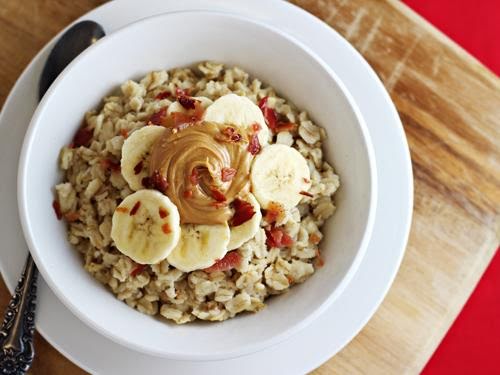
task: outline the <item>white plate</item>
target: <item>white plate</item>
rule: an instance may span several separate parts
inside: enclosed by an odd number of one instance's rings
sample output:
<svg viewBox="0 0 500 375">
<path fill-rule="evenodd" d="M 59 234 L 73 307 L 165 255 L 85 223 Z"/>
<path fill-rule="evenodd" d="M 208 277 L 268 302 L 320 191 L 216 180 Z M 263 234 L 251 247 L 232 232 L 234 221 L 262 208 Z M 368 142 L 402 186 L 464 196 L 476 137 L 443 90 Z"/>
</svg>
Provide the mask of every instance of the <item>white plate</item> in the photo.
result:
<svg viewBox="0 0 500 375">
<path fill-rule="evenodd" d="M 410 227 L 413 196 L 411 167 L 407 143 L 396 111 L 386 91 L 376 75 L 358 53 L 345 40 L 319 20 L 298 8 L 281 1 L 214 0 L 209 3 L 195 0 L 178 1 L 152 0 L 138 2 L 134 0 L 121 0 L 108 3 L 82 17 L 100 22 L 108 34 L 129 23 L 148 16 L 168 11 L 197 9 L 224 10 L 248 16 L 281 28 L 306 44 L 324 59 L 340 76 L 358 104 L 366 120 L 375 149 L 379 185 L 377 213 L 371 242 L 359 270 L 343 293 L 328 310 L 307 328 L 279 345 L 254 354 L 225 361 L 199 362 L 176 361 L 147 356 L 122 347 L 101 336 L 74 317 L 59 301 L 41 279 L 39 283 L 39 302 L 36 327 L 48 341 L 70 359 L 86 370 L 95 373 L 111 373 L 132 374 L 157 371 L 183 374 L 206 373 L 304 373 L 318 366 L 337 352 L 354 337 L 375 312 L 392 283 L 402 258 Z M 16 203 L 16 184 L 17 162 L 23 136 L 37 102 L 38 78 L 52 41 L 34 59 L 19 79 L 5 103 L 0 120 L 0 174 L 3 180 L 0 186 L 0 211 L 3 217 L 0 233 L 3 243 L 0 249 L 0 270 L 9 289 L 13 290 L 26 255 L 26 245 L 21 233 Z"/>
</svg>

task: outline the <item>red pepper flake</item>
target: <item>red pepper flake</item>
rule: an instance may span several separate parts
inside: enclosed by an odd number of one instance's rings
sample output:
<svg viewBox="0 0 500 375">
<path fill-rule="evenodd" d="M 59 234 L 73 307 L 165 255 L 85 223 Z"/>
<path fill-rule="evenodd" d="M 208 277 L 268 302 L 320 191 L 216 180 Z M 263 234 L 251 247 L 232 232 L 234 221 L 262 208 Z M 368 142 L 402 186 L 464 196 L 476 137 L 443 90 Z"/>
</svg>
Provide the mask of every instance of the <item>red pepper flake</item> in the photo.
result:
<svg viewBox="0 0 500 375">
<path fill-rule="evenodd" d="M 275 110 L 267 106 L 268 97 L 266 96 L 259 101 L 258 105 L 262 112 L 268 126 L 274 133 L 275 129 L 276 131 L 277 117 Z"/>
<path fill-rule="evenodd" d="M 299 194 L 309 197 L 311 197 L 312 199 L 313 196 L 314 195 L 306 191 L 300 191 Z"/>
<path fill-rule="evenodd" d="M 193 169 L 190 176 L 190 181 L 193 185 L 197 185 L 199 182 L 199 173 L 197 168 L 193 168 Z"/>
<path fill-rule="evenodd" d="M 237 171 L 236 169 L 229 167 L 228 168 L 224 167 L 221 171 L 221 178 L 223 182 L 227 182 L 232 180 L 235 175 Z"/>
<path fill-rule="evenodd" d="M 169 214 L 164 208 L 160 207 L 159 210 L 159 215 L 161 219 L 162 217 L 162 219 L 168 216 Z"/>
<path fill-rule="evenodd" d="M 131 271 L 130 275 L 131 277 L 135 277 L 139 274 L 142 273 L 147 266 L 148 265 L 139 264 Z"/>
<path fill-rule="evenodd" d="M 313 233 L 311 235 L 310 233 L 309 240 L 310 242 L 315 245 L 320 244 L 318 243 L 322 240 L 321 239 L 317 234 Z"/>
<path fill-rule="evenodd" d="M 161 100 L 165 99 L 173 97 L 172 96 L 172 94 L 168 91 L 163 91 L 156 95 L 155 99 L 157 100 Z"/>
<path fill-rule="evenodd" d="M 255 215 L 255 211 L 252 205 L 248 202 L 236 198 L 232 203 L 233 209 L 234 207 L 235 212 L 231 220 L 231 226 L 237 226 L 243 224 L 249 220 Z"/>
<path fill-rule="evenodd" d="M 124 207 L 118 207 L 114 210 L 121 213 L 127 213 L 129 212 L 128 208 Z"/>
<path fill-rule="evenodd" d="M 214 188 L 211 188 L 210 190 L 213 198 L 218 202 L 222 202 L 226 201 L 226 198 L 223 193 L 218 190 Z"/>
<path fill-rule="evenodd" d="M 53 208 L 55 213 L 58 220 L 61 220 L 63 216 L 61 211 L 60 204 L 57 200 L 55 200 L 52 202 L 52 206 Z"/>
<path fill-rule="evenodd" d="M 101 159 L 100 163 L 102 168 L 106 170 L 109 170 L 113 172 L 119 172 L 121 168 L 120 167 L 120 163 L 111 159 L 107 158 L 105 159 Z"/>
<path fill-rule="evenodd" d="M 143 168 L 143 160 L 141 160 L 134 168 L 134 174 L 137 175 L 142 172 Z"/>
<path fill-rule="evenodd" d="M 275 222 L 284 215 L 284 209 L 282 205 L 276 202 L 270 202 L 266 210 L 265 211 L 265 217 L 264 215 L 265 220 L 269 223 L 273 223 Z"/>
<path fill-rule="evenodd" d="M 166 116 L 167 107 L 163 107 L 157 112 L 152 115 L 151 116 L 148 121 L 147 124 L 162 125 L 162 121 Z"/>
<path fill-rule="evenodd" d="M 185 190 L 183 195 L 184 195 L 185 198 L 191 198 L 193 195 L 193 191 L 191 190 Z"/>
<path fill-rule="evenodd" d="M 261 130 L 261 126 L 257 123 L 253 123 L 255 124 L 252 124 L 252 130 L 255 132 L 257 132 Z"/>
<path fill-rule="evenodd" d="M 130 212 L 130 216 L 132 216 L 136 214 L 139 209 L 141 205 L 141 201 L 137 201 Z"/>
<path fill-rule="evenodd" d="M 161 228 L 162 228 L 163 233 L 167 234 L 171 233 L 171 230 L 169 224 L 165 223 L 166 224 L 163 224 Z"/>
<path fill-rule="evenodd" d="M 211 266 L 203 270 L 208 273 L 220 271 L 227 271 L 232 269 L 241 264 L 242 256 L 236 251 L 231 251 L 225 255 L 222 259 L 218 260 Z"/>
<path fill-rule="evenodd" d="M 181 106 L 187 110 L 194 109 L 195 109 L 195 104 L 196 100 L 190 97 L 183 95 L 177 97 L 177 99 Z"/>
<path fill-rule="evenodd" d="M 128 131 L 125 129 L 120 129 L 120 135 L 123 136 L 126 140 L 128 137 Z"/>
<path fill-rule="evenodd" d="M 65 218 L 67 222 L 74 222 L 78 220 L 79 218 L 79 213 L 75 211 L 71 211 L 64 214 L 64 218 Z"/>
<path fill-rule="evenodd" d="M 189 96 L 189 89 L 182 89 L 177 87 L 175 91 L 175 93 L 177 97 L 182 96 Z"/>
<path fill-rule="evenodd" d="M 293 284 L 295 280 L 294 279 L 292 276 L 288 275 L 286 275 L 287 281 L 288 279 L 289 284 Z"/>
<path fill-rule="evenodd" d="M 72 143 L 73 147 L 79 147 L 81 146 L 88 147 L 93 136 L 93 129 L 91 129 L 87 127 L 81 127 L 76 133 L 73 139 Z"/>
<path fill-rule="evenodd" d="M 256 155 L 261 149 L 261 145 L 260 144 L 256 133 L 253 133 L 251 137 L 247 149 L 252 155 Z"/>
<path fill-rule="evenodd" d="M 276 126 L 275 133 L 278 133 L 286 131 L 292 132 L 296 130 L 297 126 L 295 123 L 289 122 L 279 122 Z"/>
<path fill-rule="evenodd" d="M 311 182 L 309 179 L 305 178 L 303 178 L 303 181 L 308 184 L 309 183 Z"/>
<path fill-rule="evenodd" d="M 275 227 L 271 227 L 265 230 L 267 239 L 266 242 L 267 246 L 279 248 L 292 246 L 293 240 L 283 229 Z"/>
</svg>

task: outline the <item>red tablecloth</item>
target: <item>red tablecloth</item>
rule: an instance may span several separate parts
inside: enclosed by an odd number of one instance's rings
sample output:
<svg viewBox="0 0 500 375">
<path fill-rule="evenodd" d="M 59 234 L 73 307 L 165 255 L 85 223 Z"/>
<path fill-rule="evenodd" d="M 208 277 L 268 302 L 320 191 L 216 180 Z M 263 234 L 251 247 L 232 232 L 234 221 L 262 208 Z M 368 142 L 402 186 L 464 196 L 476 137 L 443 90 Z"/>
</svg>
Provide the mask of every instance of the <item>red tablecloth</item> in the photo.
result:
<svg viewBox="0 0 500 375">
<path fill-rule="evenodd" d="M 497 253 L 462 311 L 423 371 L 423 375 L 444 374 L 491 375 L 500 374 L 500 253 L 497 248 Z M 404 2 L 469 52 L 496 74 L 500 76 L 500 0 L 404 0 Z"/>
</svg>

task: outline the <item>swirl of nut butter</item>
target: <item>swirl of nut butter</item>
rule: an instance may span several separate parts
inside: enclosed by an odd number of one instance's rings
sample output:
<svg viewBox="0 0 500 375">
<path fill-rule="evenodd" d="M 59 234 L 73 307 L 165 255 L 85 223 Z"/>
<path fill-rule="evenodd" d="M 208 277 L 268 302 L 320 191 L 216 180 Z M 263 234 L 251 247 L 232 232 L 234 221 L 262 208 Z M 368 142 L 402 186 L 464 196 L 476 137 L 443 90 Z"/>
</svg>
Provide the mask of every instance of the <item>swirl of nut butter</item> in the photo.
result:
<svg viewBox="0 0 500 375">
<path fill-rule="evenodd" d="M 232 217 L 232 211 L 229 205 L 237 196 L 249 190 L 249 172 L 253 155 L 247 151 L 248 141 L 246 135 L 242 135 L 242 130 L 231 125 L 208 122 L 195 122 L 176 129 L 166 128 L 165 132 L 154 145 L 151 153 L 150 174 L 159 173 L 169 183 L 165 193 L 177 207 L 183 224 L 218 224 L 225 223 Z M 232 176 L 223 178 L 224 170 L 231 171 Z"/>
</svg>

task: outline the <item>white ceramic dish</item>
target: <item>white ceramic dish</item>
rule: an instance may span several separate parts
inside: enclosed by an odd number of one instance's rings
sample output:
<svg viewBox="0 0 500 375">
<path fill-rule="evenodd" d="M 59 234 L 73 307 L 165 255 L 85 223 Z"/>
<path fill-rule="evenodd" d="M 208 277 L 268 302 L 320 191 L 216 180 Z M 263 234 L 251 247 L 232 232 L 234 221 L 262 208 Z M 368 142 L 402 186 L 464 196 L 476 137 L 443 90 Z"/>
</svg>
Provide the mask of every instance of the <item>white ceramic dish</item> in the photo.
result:
<svg viewBox="0 0 500 375">
<path fill-rule="evenodd" d="M 333 30 L 309 13 L 280 0 L 255 0 L 250 3 L 244 0 L 211 0 L 209 9 L 225 10 L 267 22 L 288 32 L 311 48 L 342 76 L 345 84 L 355 99 L 366 120 L 368 129 L 373 141 L 378 168 L 378 206 L 385 209 L 377 211 L 371 241 L 357 273 L 347 286 L 345 292 L 321 315 L 305 329 L 285 341 L 266 350 L 226 361 L 177 361 L 144 355 L 117 344 L 94 331 L 78 319 L 64 306 L 40 277 L 38 285 L 37 330 L 60 352 L 87 372 L 95 374 L 131 374 L 169 371 L 178 374 L 240 374 L 271 373 L 303 374 L 317 367 L 344 347 L 363 327 L 379 306 L 391 284 L 403 256 L 411 220 L 413 186 L 408 148 L 397 112 L 379 79 L 355 49 Z M 36 95 L 39 75 L 54 41 L 50 41 L 35 57 L 19 78 L 4 105 L 0 117 L 0 173 L 3 181 L 0 185 L 0 211 L 10 220 L 4 220 L 0 229 L 0 271 L 9 290 L 13 291 L 27 254 L 27 248 L 21 231 L 16 201 L 16 185 L 17 163 L 21 145 L 27 126 L 38 103 Z M 115 0 L 93 10 L 80 19 L 92 19 L 102 24 L 108 34 L 130 23 L 145 17 L 169 11 L 208 9 L 204 0 L 186 0 L 182 2 L 171 0 Z"/>
<path fill-rule="evenodd" d="M 368 243 L 374 218 L 376 189 L 375 166 L 371 143 L 362 118 L 352 99 L 331 69 L 303 45 L 279 30 L 239 16 L 212 12 L 186 12 L 168 14 L 146 19 L 125 28 L 101 40 L 82 54 L 65 70 L 47 93 L 34 115 L 23 146 L 19 170 L 19 201 L 22 225 L 29 247 L 42 275 L 61 300 L 81 319 L 100 332 L 122 344 L 146 353 L 174 359 L 191 360 L 225 359 L 257 351 L 281 341 L 308 325 L 339 295 L 354 274 Z M 325 141 L 326 157 L 335 165 L 342 180 L 342 187 L 336 196 L 338 209 L 333 219 L 328 221 L 325 228 L 326 238 L 322 246 L 326 265 L 304 284 L 294 288 L 287 294 L 271 300 L 267 309 L 257 314 L 246 315 L 220 324 L 193 324 L 177 327 L 141 314 L 122 303 L 83 270 L 80 257 L 67 242 L 64 224 L 56 220 L 51 207 L 53 185 L 60 181 L 56 160 L 61 146 L 69 143 L 86 110 L 96 107 L 102 97 L 130 77 L 138 78 L 152 70 L 182 66 L 206 59 L 223 61 L 229 65 L 238 65 L 268 83 L 310 113 L 317 123 L 325 126 L 330 137 Z M 183 33 L 182 43 L 168 44 L 168 31 L 181 29 L 187 24 L 193 26 Z"/>
</svg>

